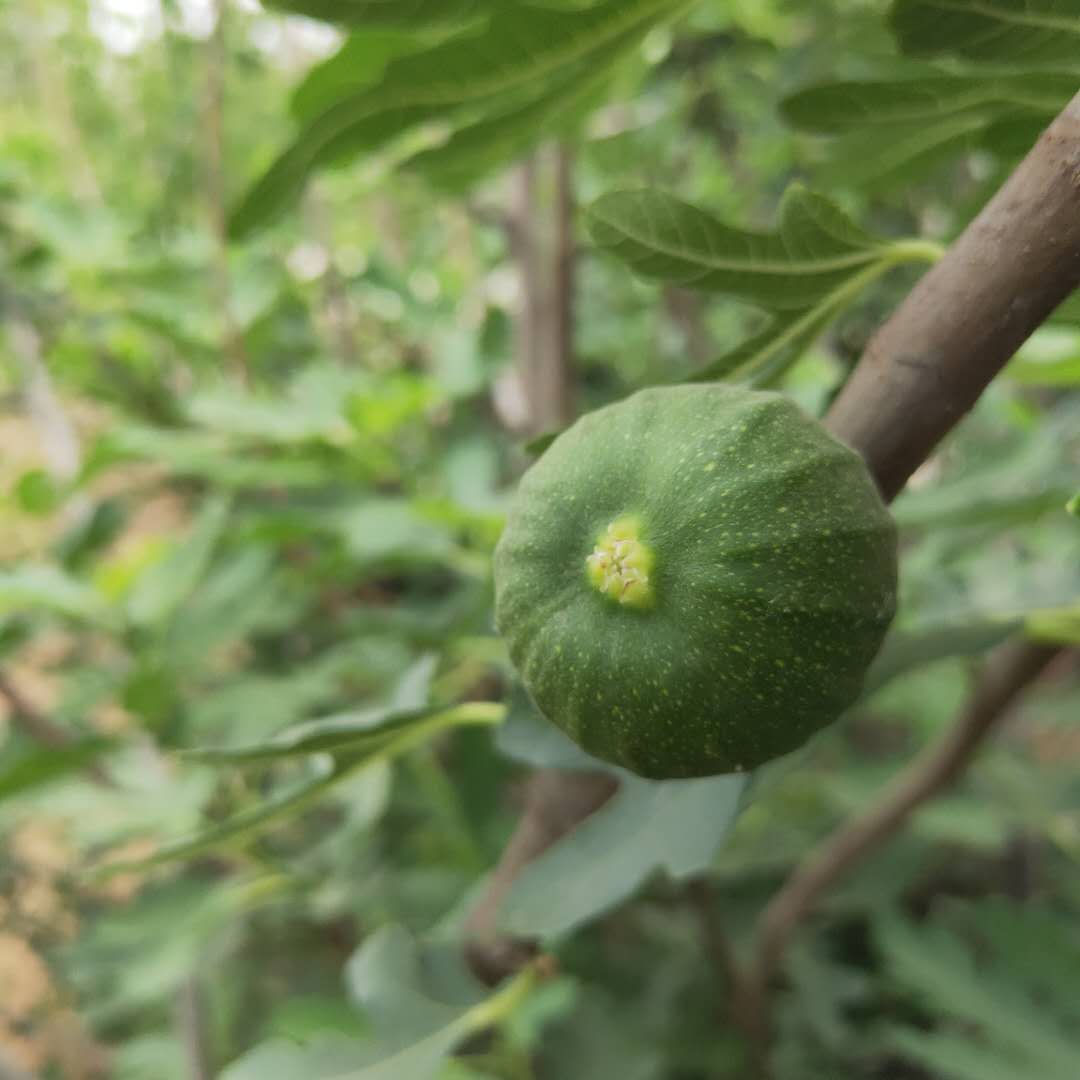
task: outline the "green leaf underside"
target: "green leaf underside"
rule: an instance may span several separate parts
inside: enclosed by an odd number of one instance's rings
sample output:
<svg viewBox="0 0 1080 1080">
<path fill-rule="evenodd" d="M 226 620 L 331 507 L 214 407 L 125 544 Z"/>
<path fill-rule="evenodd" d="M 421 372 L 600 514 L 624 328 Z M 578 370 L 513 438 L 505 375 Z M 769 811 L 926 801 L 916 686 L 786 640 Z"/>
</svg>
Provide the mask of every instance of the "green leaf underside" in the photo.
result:
<svg viewBox="0 0 1080 1080">
<path fill-rule="evenodd" d="M 932 244 L 915 241 L 888 241 L 868 235 L 825 198 L 796 185 L 789 188 L 782 203 L 779 229 L 773 234 L 752 233 L 727 226 L 698 209 L 661 192 L 649 190 L 606 195 L 590 209 L 589 228 L 596 243 L 622 259 L 643 276 L 732 295 L 773 310 L 773 317 L 759 330 L 683 380 L 693 383 L 730 378 L 759 386 L 773 386 L 838 313 L 875 280 L 901 261 L 933 261 L 941 252 Z"/>
<path fill-rule="evenodd" d="M 956 154 L 976 147 L 992 128 L 992 118 L 984 113 L 975 112 L 947 117 L 935 123 L 898 123 L 849 132 L 839 136 L 831 145 L 829 163 L 816 172 L 816 178 L 825 185 L 890 189 L 916 181 Z"/>
<path fill-rule="evenodd" d="M 295 726 L 265 743 L 233 748 L 198 748 L 186 752 L 186 757 L 211 764 L 256 763 L 321 753 L 373 755 L 407 735 L 421 738 L 441 728 L 464 722 L 487 723 L 501 710 L 501 706 L 492 705 L 487 709 L 475 710 L 462 721 L 462 710 L 443 706 L 431 706 L 400 710 L 378 710 L 323 719 Z"/>
<path fill-rule="evenodd" d="M 1015 65 L 1026 65 L 1059 63 L 1080 68 L 1080 12 L 1071 0 L 909 0 L 897 0 L 890 11 L 890 22 L 903 51 L 915 55 L 951 53 L 973 60 L 996 60 Z"/>
<path fill-rule="evenodd" d="M 107 874 L 189 858 L 217 848 L 243 846 L 265 828 L 283 818 L 300 813 L 341 780 L 379 761 L 394 758 L 448 727 L 459 724 L 494 723 L 503 716 L 504 707 L 493 703 L 478 703 L 461 706 L 391 709 L 306 723 L 289 730 L 267 743 L 247 747 L 189 750 L 184 756 L 211 764 L 256 764 L 296 757 L 311 757 L 313 775 L 255 806 L 182 840 L 167 844 L 143 861 L 102 864 L 97 872 Z"/>
<path fill-rule="evenodd" d="M 598 246 L 617 255 L 641 276 L 702 290 L 721 292 L 773 309 L 798 309 L 814 305 L 853 273 L 878 260 L 887 243 L 863 231 L 827 199 L 795 184 L 786 192 L 781 205 L 779 225 L 774 233 L 755 233 L 729 227 L 707 213 L 672 196 L 654 190 L 605 194 L 590 208 L 588 220 L 591 235 Z"/>
<path fill-rule="evenodd" d="M 532 861 L 515 881 L 500 914 L 500 928 L 511 933 L 544 937 L 564 935 L 626 899 L 660 869 L 676 880 L 706 869 L 736 819 L 750 777 L 741 774 L 688 781 L 648 781 L 623 773 L 618 792 L 565 838 Z M 686 827 L 687 821 L 696 822 L 693 830 Z"/>
<path fill-rule="evenodd" d="M 457 38 L 433 48 L 391 60 L 380 83 L 340 100 L 311 122 L 254 186 L 234 214 L 231 228 L 239 236 L 275 216 L 296 199 L 312 169 L 379 148 L 417 124 L 444 120 L 452 128 L 482 122 L 485 113 L 503 114 L 510 107 L 524 108 L 539 95 L 566 91 L 566 79 L 587 69 L 591 74 L 637 42 L 649 28 L 687 6 L 687 0 L 609 0 L 585 10 L 572 12 L 545 11 L 538 8 L 498 8 L 481 33 Z M 498 135 L 504 139 L 508 131 L 500 126 Z M 491 147 L 490 129 L 485 146 Z"/>
</svg>

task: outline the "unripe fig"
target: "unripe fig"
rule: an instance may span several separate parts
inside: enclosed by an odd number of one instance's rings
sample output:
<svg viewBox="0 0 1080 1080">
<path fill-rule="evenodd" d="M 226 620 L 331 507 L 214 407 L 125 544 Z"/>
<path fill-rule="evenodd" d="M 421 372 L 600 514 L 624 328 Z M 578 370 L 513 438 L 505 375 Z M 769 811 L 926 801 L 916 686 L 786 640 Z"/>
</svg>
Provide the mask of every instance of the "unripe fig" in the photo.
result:
<svg viewBox="0 0 1080 1080">
<path fill-rule="evenodd" d="M 496 623 L 538 709 L 592 755 L 651 778 L 684 778 L 747 770 L 794 749 L 853 703 L 895 612 L 897 565 L 895 526 L 861 458 L 781 395 L 714 383 L 650 389 L 584 416 L 558 438 L 524 476 L 495 556 Z"/>
</svg>

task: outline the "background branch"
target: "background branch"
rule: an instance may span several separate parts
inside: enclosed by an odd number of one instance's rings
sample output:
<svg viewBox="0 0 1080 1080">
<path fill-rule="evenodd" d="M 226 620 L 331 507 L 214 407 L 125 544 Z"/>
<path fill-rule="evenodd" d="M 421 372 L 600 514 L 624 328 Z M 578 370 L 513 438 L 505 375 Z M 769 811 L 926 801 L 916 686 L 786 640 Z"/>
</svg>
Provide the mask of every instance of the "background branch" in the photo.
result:
<svg viewBox="0 0 1080 1080">
<path fill-rule="evenodd" d="M 177 1031 L 184 1050 L 186 1071 L 189 1080 L 212 1080 L 216 1073 L 211 1062 L 207 1027 L 205 1001 L 197 976 L 193 974 L 186 979 L 176 994 L 175 1009 Z"/>
<path fill-rule="evenodd" d="M 966 707 L 940 740 L 923 751 L 885 787 L 878 799 L 831 834 L 799 864 L 766 907 L 758 921 L 756 949 L 749 969 L 739 983 L 731 1011 L 758 1044 L 766 1042 L 769 1032 L 769 988 L 780 967 L 789 941 L 828 889 L 868 855 L 889 841 L 902 827 L 914 811 L 954 782 L 972 761 L 978 750 L 1025 688 L 1036 679 L 1061 649 L 1025 641 L 1005 646 L 990 659 Z"/>
</svg>

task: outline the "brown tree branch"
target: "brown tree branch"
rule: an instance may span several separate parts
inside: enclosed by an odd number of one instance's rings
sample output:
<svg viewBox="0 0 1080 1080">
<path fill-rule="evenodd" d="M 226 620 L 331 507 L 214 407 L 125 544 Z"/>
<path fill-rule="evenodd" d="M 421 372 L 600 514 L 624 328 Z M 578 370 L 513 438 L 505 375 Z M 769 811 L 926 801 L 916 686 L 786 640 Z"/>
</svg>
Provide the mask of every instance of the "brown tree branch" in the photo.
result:
<svg viewBox="0 0 1080 1080">
<path fill-rule="evenodd" d="M 560 423 L 567 423 L 575 415 L 574 378 L 575 370 L 574 325 L 577 265 L 577 247 L 574 230 L 576 209 L 574 182 L 574 152 L 568 144 L 560 143 L 555 148 L 555 226 L 552 259 L 552 294 L 549 348 L 542 374 L 548 412 Z"/>
<path fill-rule="evenodd" d="M 756 949 L 749 969 L 739 982 L 733 1012 L 759 1045 L 767 1042 L 769 1027 L 769 989 L 780 967 L 789 941 L 826 892 L 854 866 L 895 836 L 914 811 L 945 789 L 960 776 L 1013 703 L 1062 650 L 1052 646 L 1024 641 L 1002 647 L 988 662 L 965 709 L 940 740 L 923 751 L 889 783 L 869 808 L 862 810 L 829 836 L 799 864 L 759 917 Z"/>
<path fill-rule="evenodd" d="M 524 809 L 516 829 L 503 852 L 480 899 L 466 922 L 466 957 L 479 978 L 493 985 L 525 965 L 536 953 L 536 942 L 505 935 L 498 930 L 498 916 L 507 893 L 524 867 L 606 802 L 617 790 L 617 782 L 610 774 L 566 772 L 554 769 L 539 769 L 529 780 Z"/>
<path fill-rule="evenodd" d="M 974 404 L 985 388 L 1026 339 L 1080 283 L 1080 93 L 1046 131 L 1003 186 L 872 338 L 855 372 L 829 412 L 827 424 L 835 434 L 865 456 L 885 497 L 891 500 L 941 440 Z"/>
</svg>

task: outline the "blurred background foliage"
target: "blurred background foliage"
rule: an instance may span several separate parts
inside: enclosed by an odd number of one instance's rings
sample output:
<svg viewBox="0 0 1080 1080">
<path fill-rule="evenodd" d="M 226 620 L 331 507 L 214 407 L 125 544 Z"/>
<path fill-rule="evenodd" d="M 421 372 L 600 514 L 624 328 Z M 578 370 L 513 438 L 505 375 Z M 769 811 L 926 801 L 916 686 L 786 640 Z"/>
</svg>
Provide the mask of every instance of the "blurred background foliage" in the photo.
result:
<svg viewBox="0 0 1080 1080">
<path fill-rule="evenodd" d="M 521 244 L 572 256 L 572 348 L 558 354 L 577 411 L 716 365 L 781 385 L 813 413 L 823 411 L 876 326 L 1075 90 L 1080 12 L 1062 4 L 1062 32 L 996 53 L 919 38 L 919 2 L 887 10 L 871 0 L 743 0 L 505 3 L 288 0 L 262 11 L 252 0 L 35 0 L 0 4 L 0 554 L 0 1062 L 37 1077 L 306 1078 L 676 1080 L 742 1075 L 743 1059 L 707 943 L 716 916 L 739 951 L 766 897 L 809 847 L 947 724 L 963 700 L 975 657 L 1012 633 L 1080 640 L 1080 528 L 1064 507 L 1080 486 L 1080 308 L 1068 305 L 1025 349 L 894 507 L 903 529 L 902 615 L 864 702 L 749 798 L 724 779 L 669 786 L 635 782 L 515 887 L 507 925 L 545 934 L 560 970 L 485 997 L 460 968 L 461 919 L 514 826 L 526 764 L 583 764 L 523 707 L 491 621 L 490 554 L 529 438 L 566 419 L 567 406 L 539 407 L 528 371 L 530 310 L 551 313 L 558 267 L 524 258 Z M 834 894 L 790 958 L 775 1055 L 778 1077 L 1075 1078 L 1080 960 L 1080 681 L 1074 653 L 1065 655 L 967 777 Z M 794 180 L 812 185 L 873 236 L 929 242 L 833 307 L 800 306 L 807 330 L 755 367 L 733 345 L 792 326 L 752 285 L 714 298 L 680 288 L 693 276 L 643 255 L 645 281 L 602 250 L 630 211 L 608 202 L 603 220 L 572 212 L 615 190 L 655 184 L 738 229 L 773 230 L 781 196 Z M 597 53 L 559 53 L 582 22 L 598 29 Z"/>
</svg>

